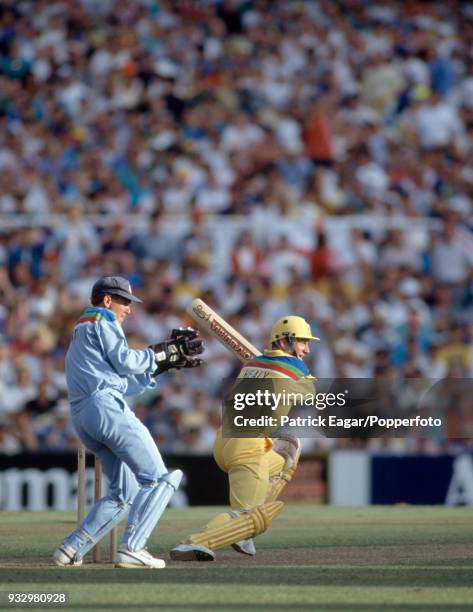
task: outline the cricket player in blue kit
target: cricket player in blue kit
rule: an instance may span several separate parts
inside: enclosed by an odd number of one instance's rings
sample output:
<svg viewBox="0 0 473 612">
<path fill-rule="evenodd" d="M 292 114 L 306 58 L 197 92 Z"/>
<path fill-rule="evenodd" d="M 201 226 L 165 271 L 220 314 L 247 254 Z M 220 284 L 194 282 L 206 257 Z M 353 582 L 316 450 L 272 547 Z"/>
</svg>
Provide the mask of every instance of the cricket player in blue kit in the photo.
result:
<svg viewBox="0 0 473 612">
<path fill-rule="evenodd" d="M 173 368 L 186 368 L 199 366 L 203 361 L 195 356 L 203 352 L 203 342 L 192 328 L 172 330 L 170 339 L 143 350 L 129 349 L 122 327 L 123 322 L 131 310 L 131 302 L 141 302 L 132 292 L 129 281 L 120 277 L 105 277 L 98 280 L 92 288 L 91 304 L 77 321 L 66 357 L 65 366 L 73 424 L 78 435 L 87 448 L 101 460 L 103 470 L 110 482 L 110 492 L 93 506 L 81 525 L 64 540 L 54 554 L 53 559 L 57 566 L 79 566 L 87 552 L 128 514 L 128 521 L 117 555 L 116 567 L 137 568 L 163 568 L 166 562 L 152 556 L 145 548 L 147 540 L 181 481 L 182 473 L 179 469 L 168 473 L 151 434 L 125 403 L 124 395 L 137 395 L 147 388 L 156 386 L 156 375 Z"/>
</svg>

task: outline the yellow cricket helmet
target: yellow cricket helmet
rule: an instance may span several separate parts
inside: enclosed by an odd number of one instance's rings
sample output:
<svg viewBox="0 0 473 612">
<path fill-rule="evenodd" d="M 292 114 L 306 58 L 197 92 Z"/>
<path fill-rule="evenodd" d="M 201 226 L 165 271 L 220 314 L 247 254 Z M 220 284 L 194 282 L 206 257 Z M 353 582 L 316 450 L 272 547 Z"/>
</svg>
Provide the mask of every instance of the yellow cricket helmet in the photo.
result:
<svg viewBox="0 0 473 612">
<path fill-rule="evenodd" d="M 284 316 L 273 325 L 270 335 L 270 342 L 271 344 L 279 340 L 284 339 L 315 340 L 319 340 L 319 338 L 313 336 L 310 326 L 304 318 L 297 316 Z"/>
</svg>

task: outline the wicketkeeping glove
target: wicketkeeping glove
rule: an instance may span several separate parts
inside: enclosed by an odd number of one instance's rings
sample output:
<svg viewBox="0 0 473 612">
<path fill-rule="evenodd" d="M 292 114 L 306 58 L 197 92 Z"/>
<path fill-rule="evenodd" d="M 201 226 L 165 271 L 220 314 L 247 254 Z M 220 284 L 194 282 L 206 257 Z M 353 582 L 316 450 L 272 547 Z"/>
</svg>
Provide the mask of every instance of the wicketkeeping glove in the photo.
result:
<svg viewBox="0 0 473 612">
<path fill-rule="evenodd" d="M 170 339 L 150 346 L 155 353 L 155 360 L 157 364 L 157 368 L 153 374 L 156 376 L 170 369 L 192 368 L 197 367 L 203 363 L 202 359 L 194 356 L 202 353 L 204 349 L 203 341 L 200 337 L 198 332 L 192 328 L 180 328 L 172 330 Z"/>
</svg>

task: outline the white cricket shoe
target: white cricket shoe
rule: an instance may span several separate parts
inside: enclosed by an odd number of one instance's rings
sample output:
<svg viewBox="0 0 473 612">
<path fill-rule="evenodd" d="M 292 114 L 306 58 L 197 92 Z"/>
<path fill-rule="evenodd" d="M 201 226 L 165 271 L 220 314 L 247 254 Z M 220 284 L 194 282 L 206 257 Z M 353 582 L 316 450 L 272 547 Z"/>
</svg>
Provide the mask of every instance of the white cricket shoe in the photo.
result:
<svg viewBox="0 0 473 612">
<path fill-rule="evenodd" d="M 212 550 L 204 546 L 195 544 L 180 544 L 170 551 L 170 556 L 172 560 L 183 561 L 214 561 L 216 556 Z"/>
<path fill-rule="evenodd" d="M 166 565 L 164 560 L 152 556 L 145 548 L 138 551 L 131 551 L 126 548 L 119 548 L 117 554 L 115 566 L 117 568 L 149 568 L 160 569 L 165 567 Z"/>
<path fill-rule="evenodd" d="M 232 544 L 232 548 L 236 551 L 240 553 L 252 556 L 256 555 L 256 550 L 253 539 L 249 538 L 250 539 L 245 539 L 238 542 Z"/>
<path fill-rule="evenodd" d="M 82 565 L 82 559 L 78 560 L 75 559 L 76 552 L 74 549 L 66 545 L 62 545 L 54 552 L 53 556 L 53 560 L 56 565 L 60 567 L 77 567 Z"/>
</svg>

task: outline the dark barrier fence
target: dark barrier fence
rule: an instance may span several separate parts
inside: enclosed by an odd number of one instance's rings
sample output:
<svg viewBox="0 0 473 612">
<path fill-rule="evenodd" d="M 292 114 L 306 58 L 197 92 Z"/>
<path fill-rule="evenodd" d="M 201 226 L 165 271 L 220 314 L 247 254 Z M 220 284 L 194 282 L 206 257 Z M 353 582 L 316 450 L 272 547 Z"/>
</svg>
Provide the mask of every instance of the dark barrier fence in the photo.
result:
<svg viewBox="0 0 473 612">
<path fill-rule="evenodd" d="M 449 455 L 431 456 L 374 456 L 371 460 L 371 504 L 387 504 L 402 503 L 428 505 L 446 504 L 451 505 L 473 505 L 473 456 L 467 453 L 456 456 Z"/>
<path fill-rule="evenodd" d="M 0 455 L 0 510 L 21 510 L 26 509 L 39 511 L 48 509 L 71 510 L 77 508 L 77 454 L 72 452 L 65 453 L 28 453 L 16 455 Z M 172 455 L 163 457 L 168 469 L 181 469 L 184 473 L 182 485 L 171 501 L 171 506 L 204 505 L 228 505 L 228 476 L 220 470 L 211 456 Z M 310 499 L 320 503 L 326 500 L 326 457 L 311 457 L 301 462 L 295 476 L 284 492 L 284 497 L 292 499 Z M 93 501 L 93 484 L 94 480 L 93 457 L 88 454 L 86 476 L 86 502 L 89 506 Z"/>
<path fill-rule="evenodd" d="M 473 505 L 473 456 L 467 453 L 457 456 L 448 455 L 434 456 L 369 456 L 366 467 L 369 486 L 364 504 L 393 504 L 397 503 L 426 504 Z M 76 453 L 46 453 L 11 455 L 0 455 L 0 510 L 45 510 L 49 509 L 72 510 L 77 507 L 77 462 Z M 169 469 L 179 468 L 185 473 L 182 485 L 172 500 L 172 506 L 201 505 L 228 505 L 228 483 L 226 474 L 219 469 L 211 456 L 164 456 L 165 462 Z M 292 481 L 283 492 L 284 499 L 315 501 L 321 503 L 327 502 L 327 461 L 324 456 L 316 457 L 304 457 Z M 93 500 L 93 459 L 89 454 L 86 473 L 86 503 L 91 504 Z M 340 475 L 343 481 L 350 477 L 347 466 Z"/>
</svg>

